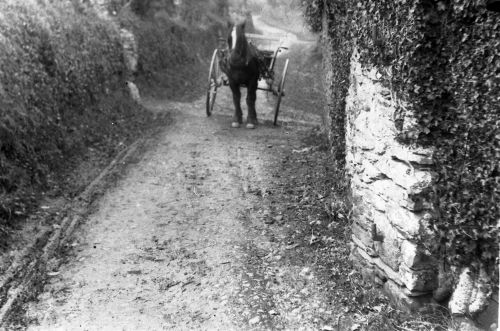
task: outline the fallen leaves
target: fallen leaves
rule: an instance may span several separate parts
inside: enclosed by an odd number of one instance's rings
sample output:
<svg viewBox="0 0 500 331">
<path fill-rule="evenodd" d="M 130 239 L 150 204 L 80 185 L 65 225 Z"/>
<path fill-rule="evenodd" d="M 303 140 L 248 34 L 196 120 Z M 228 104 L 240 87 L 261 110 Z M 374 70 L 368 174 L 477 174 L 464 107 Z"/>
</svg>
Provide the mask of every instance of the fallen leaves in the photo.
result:
<svg viewBox="0 0 500 331">
<path fill-rule="evenodd" d="M 245 259 L 246 269 L 239 299 L 246 313 L 242 315 L 246 323 L 264 328 L 279 326 L 280 321 L 309 329 L 326 330 L 392 330 L 405 315 L 401 312 L 389 309 L 389 300 L 375 288 L 364 284 L 360 273 L 353 268 L 349 259 L 350 250 L 349 221 L 350 216 L 349 201 L 342 197 L 342 189 L 347 187 L 347 183 L 341 183 L 343 176 L 331 168 L 331 156 L 325 151 L 309 146 L 301 146 L 293 152 L 289 150 L 276 156 L 276 162 L 269 169 L 273 169 L 272 182 L 267 183 L 272 196 L 255 195 L 262 198 L 258 210 L 248 210 L 261 224 L 274 225 L 257 227 L 259 233 L 268 240 L 266 245 L 256 242 L 245 248 Z M 272 152 L 278 153 L 278 148 Z"/>
</svg>

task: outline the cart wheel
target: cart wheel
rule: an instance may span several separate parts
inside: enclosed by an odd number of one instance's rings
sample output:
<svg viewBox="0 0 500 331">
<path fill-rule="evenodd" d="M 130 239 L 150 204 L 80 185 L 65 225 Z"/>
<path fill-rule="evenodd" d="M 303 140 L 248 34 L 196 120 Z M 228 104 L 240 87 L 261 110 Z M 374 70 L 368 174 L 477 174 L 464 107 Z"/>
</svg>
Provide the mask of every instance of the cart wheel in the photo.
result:
<svg viewBox="0 0 500 331">
<path fill-rule="evenodd" d="M 273 125 L 277 125 L 277 119 L 278 117 L 281 100 L 284 95 L 284 88 L 286 76 L 289 60 L 290 59 L 286 59 L 282 75 L 278 86 L 277 95 L 277 100 L 275 108 L 274 119 Z"/>
<path fill-rule="evenodd" d="M 206 110 L 207 116 L 211 116 L 216 97 L 217 89 L 220 85 L 219 81 L 221 76 L 221 73 L 219 65 L 219 58 L 218 49 L 215 49 L 212 58 L 209 72 L 208 81 L 206 103 Z"/>
</svg>

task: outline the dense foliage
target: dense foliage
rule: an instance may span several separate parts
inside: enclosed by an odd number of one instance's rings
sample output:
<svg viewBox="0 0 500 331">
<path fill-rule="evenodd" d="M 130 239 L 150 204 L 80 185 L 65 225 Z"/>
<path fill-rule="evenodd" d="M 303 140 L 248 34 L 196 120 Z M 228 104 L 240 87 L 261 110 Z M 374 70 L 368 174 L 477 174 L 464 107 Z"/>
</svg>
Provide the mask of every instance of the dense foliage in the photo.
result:
<svg viewBox="0 0 500 331">
<path fill-rule="evenodd" d="M 99 18 L 92 8 L 77 1 L 26 1 L 4 0 L 0 5 L 0 229 L 5 230 L 7 224 L 17 217 L 25 214 L 31 200 L 35 200 L 38 189 L 45 187 L 50 176 L 57 177 L 57 172 L 64 167 L 68 157 L 77 152 L 81 146 L 108 139 L 116 132 L 114 124 L 126 113 L 130 113 L 132 108 L 128 105 L 123 86 L 122 73 L 124 66 L 118 31 L 108 22 Z"/>
<path fill-rule="evenodd" d="M 438 213 L 430 224 L 439 236 L 439 250 L 450 264 L 479 266 L 480 262 L 490 267 L 492 275 L 498 275 L 499 168 L 500 150 L 499 116 L 500 58 L 497 53 L 500 42 L 499 14 L 487 11 L 483 0 L 451 0 L 388 1 L 306 0 L 304 4 L 305 14 L 313 29 L 320 31 L 323 12 L 328 16 L 328 34 L 333 43 L 331 53 L 335 69 L 332 91 L 336 98 L 344 98 L 349 76 L 344 71 L 349 64 L 349 57 L 354 47 L 358 50 L 362 62 L 367 67 L 378 65 L 383 75 L 382 79 L 403 99 L 409 101 L 410 109 L 400 109 L 397 114 L 402 121 L 406 111 L 414 112 L 420 126 L 419 131 L 405 132 L 399 125 L 401 141 L 435 147 L 436 179 L 431 197 Z M 330 105 L 331 115 L 338 128 L 343 125 L 344 106 L 338 100 L 334 106 Z M 344 142 L 339 139 L 341 150 Z"/>
<path fill-rule="evenodd" d="M 107 6 L 93 7 L 89 1 L 69 0 L 62 1 L 40 0 L 5 0 L 0 2 L 0 246 L 4 246 L 7 232 L 34 207 L 44 192 L 64 185 L 65 173 L 78 166 L 79 158 L 85 159 L 86 152 L 97 153 L 106 159 L 125 145 L 124 141 L 140 134 L 151 121 L 153 115 L 134 103 L 127 93 L 125 79 L 135 79 L 141 88 L 141 94 L 145 95 L 146 87 L 158 86 L 157 90 L 170 97 L 188 94 L 199 96 L 205 81 L 206 65 L 227 20 L 228 0 L 210 0 L 201 4 L 188 1 L 157 0 L 143 1 L 112 0 L 101 2 Z M 124 62 L 120 33 L 120 25 L 134 32 L 139 44 L 139 77 L 130 77 Z M 103 18 L 106 8 L 114 18 Z"/>
<path fill-rule="evenodd" d="M 182 22 L 196 26 L 211 24 L 215 21 L 224 17 L 229 7 L 230 3 L 241 2 L 241 0 L 206 0 L 202 2 L 167 0 L 107 0 L 107 9 L 110 14 L 117 14 L 124 8 L 130 9 L 134 14 L 142 18 L 150 18 L 159 15 L 165 14 L 170 17 L 174 16 Z"/>
<path fill-rule="evenodd" d="M 227 29 L 228 15 L 228 0 L 212 0 L 201 3 L 188 1 L 175 2 L 171 0 L 160 0 L 141 2 L 140 12 L 134 5 L 135 1 L 130 3 L 120 0 L 112 0 L 112 9 L 117 11 L 120 25 L 133 32 L 138 44 L 139 60 L 136 81 L 144 93 L 161 97 L 167 97 L 172 98 L 180 95 L 198 97 L 206 87 L 205 82 L 206 69 L 213 51 L 218 44 L 217 37 L 225 35 Z M 176 93 L 181 90 L 187 93 Z"/>
</svg>

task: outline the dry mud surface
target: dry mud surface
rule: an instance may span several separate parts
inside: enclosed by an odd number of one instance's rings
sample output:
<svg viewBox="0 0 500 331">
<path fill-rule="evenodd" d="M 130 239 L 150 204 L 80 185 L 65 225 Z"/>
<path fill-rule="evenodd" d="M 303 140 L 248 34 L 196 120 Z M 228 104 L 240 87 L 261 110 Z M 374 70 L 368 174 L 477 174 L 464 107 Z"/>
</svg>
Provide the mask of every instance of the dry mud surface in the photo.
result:
<svg viewBox="0 0 500 331">
<path fill-rule="evenodd" d="M 191 104 L 150 101 L 146 106 L 159 112 L 170 111 L 174 121 L 120 182 L 102 198 L 96 210 L 75 235 L 72 253 L 58 271 L 53 273 L 38 301 L 27 306 L 26 319 L 31 321 L 28 330 L 148 330 L 171 329 L 217 329 L 221 330 L 275 328 L 307 328 L 313 323 L 282 302 L 299 279 L 302 293 L 307 293 L 307 302 L 319 308 L 328 305 L 322 293 L 314 288 L 314 277 L 310 271 L 287 266 L 280 258 L 280 251 L 289 249 L 286 244 L 269 234 L 269 218 L 273 216 L 262 204 L 271 182 L 269 165 L 276 164 L 282 149 L 300 148 L 300 139 L 319 119 L 301 120 L 298 126 L 293 120 L 293 110 L 282 116 L 282 127 L 273 127 L 264 117 L 256 130 L 232 129 L 229 109 L 220 105 L 230 105 L 228 91 L 219 91 L 215 114 L 208 119 L 204 113 L 204 99 Z M 260 95 L 260 109 L 267 109 L 264 95 Z M 298 307 L 304 299 L 297 296 L 295 300 Z M 260 267 L 259 260 L 266 260 L 265 268 Z"/>
</svg>

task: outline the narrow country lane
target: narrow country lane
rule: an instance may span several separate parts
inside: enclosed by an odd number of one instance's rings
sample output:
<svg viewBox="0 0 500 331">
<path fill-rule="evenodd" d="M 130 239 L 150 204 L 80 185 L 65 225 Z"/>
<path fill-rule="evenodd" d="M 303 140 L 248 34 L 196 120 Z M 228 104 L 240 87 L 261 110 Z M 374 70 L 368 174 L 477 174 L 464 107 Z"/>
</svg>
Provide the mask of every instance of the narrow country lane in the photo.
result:
<svg viewBox="0 0 500 331">
<path fill-rule="evenodd" d="M 478 4 L 465 0 L 457 8 L 444 4 L 414 8 L 411 4 L 333 3 L 311 0 L 101 1 L 4 1 L 0 6 L 6 13 L 0 34 L 4 40 L 0 88 L 2 103 L 0 127 L 0 331 L 295 330 L 305 331 L 496 330 L 498 317 L 497 254 L 490 249 L 496 245 L 495 209 L 490 208 L 498 171 L 494 164 L 495 92 L 495 53 L 490 41 L 500 36 L 495 20 L 498 0 Z M 251 88 L 241 87 L 242 126 L 235 122 L 232 89 L 240 77 Z M 435 23 L 451 23 L 436 36 Z M 252 117 L 248 124 L 247 95 L 251 98 Z M 258 86 L 250 79 L 259 73 Z M 433 115 L 431 123 L 421 120 Z"/>
<path fill-rule="evenodd" d="M 206 118 L 204 97 L 193 103 L 180 103 L 151 99 L 143 102 L 146 107 L 157 113 L 170 113 L 173 121 L 143 153 L 141 159 L 129 168 L 123 179 L 99 201 L 97 208 L 74 235 L 73 249 L 59 271 L 50 274 L 50 279 L 36 302 L 27 304 L 25 317 L 29 330 L 165 330 L 332 329 L 330 325 L 322 323 L 336 319 L 324 285 L 317 280 L 312 269 L 283 257 L 292 255 L 297 245 L 288 241 L 283 221 L 272 212 L 286 207 L 291 201 L 276 201 L 269 193 L 281 189 L 273 178 L 275 167 L 285 161 L 281 157 L 303 147 L 303 140 L 320 122 L 320 117 L 313 112 L 282 107 L 277 128 L 272 125 L 274 96 L 259 91 L 257 103 L 260 124 L 256 130 L 230 128 L 232 104 L 229 88 L 218 90 L 214 113 L 210 118 Z M 268 33 L 276 33 L 257 18 L 258 27 Z M 289 34 L 282 41 L 288 46 L 295 43 L 293 35 Z M 311 45 L 304 44 L 298 56 Z M 271 209 L 268 199 L 275 205 Z"/>
<path fill-rule="evenodd" d="M 289 110 L 281 127 L 274 127 L 264 117 L 256 130 L 230 128 L 230 108 L 219 106 L 219 112 L 208 119 L 204 113 L 204 99 L 192 104 L 169 103 L 150 100 L 146 106 L 158 112 L 171 111 L 174 121 L 119 184 L 102 198 L 97 209 L 75 236 L 74 252 L 70 262 L 62 266 L 59 272 L 53 273 L 38 301 L 27 308 L 27 319 L 32 321 L 29 330 L 119 330 L 210 329 L 229 330 L 253 328 L 287 328 L 310 323 L 281 302 L 282 297 L 292 292 L 288 287 L 297 285 L 275 280 L 288 272 L 302 279 L 302 288 L 309 293 L 307 301 L 316 301 L 318 307 L 324 304 L 321 292 L 314 295 L 314 289 L 307 290 L 309 275 L 297 269 L 288 270 L 279 259 L 279 251 L 287 249 L 270 235 L 265 221 L 269 213 L 260 204 L 271 184 L 269 167 L 279 161 L 280 150 L 300 147 L 300 133 L 310 131 L 315 122 L 300 121 L 300 126 L 286 117 L 294 113 Z M 220 91 L 218 105 L 229 105 L 229 91 Z M 265 110 L 265 95 L 260 95 L 260 107 Z M 259 261 L 267 258 L 266 268 L 262 268 Z"/>
</svg>

